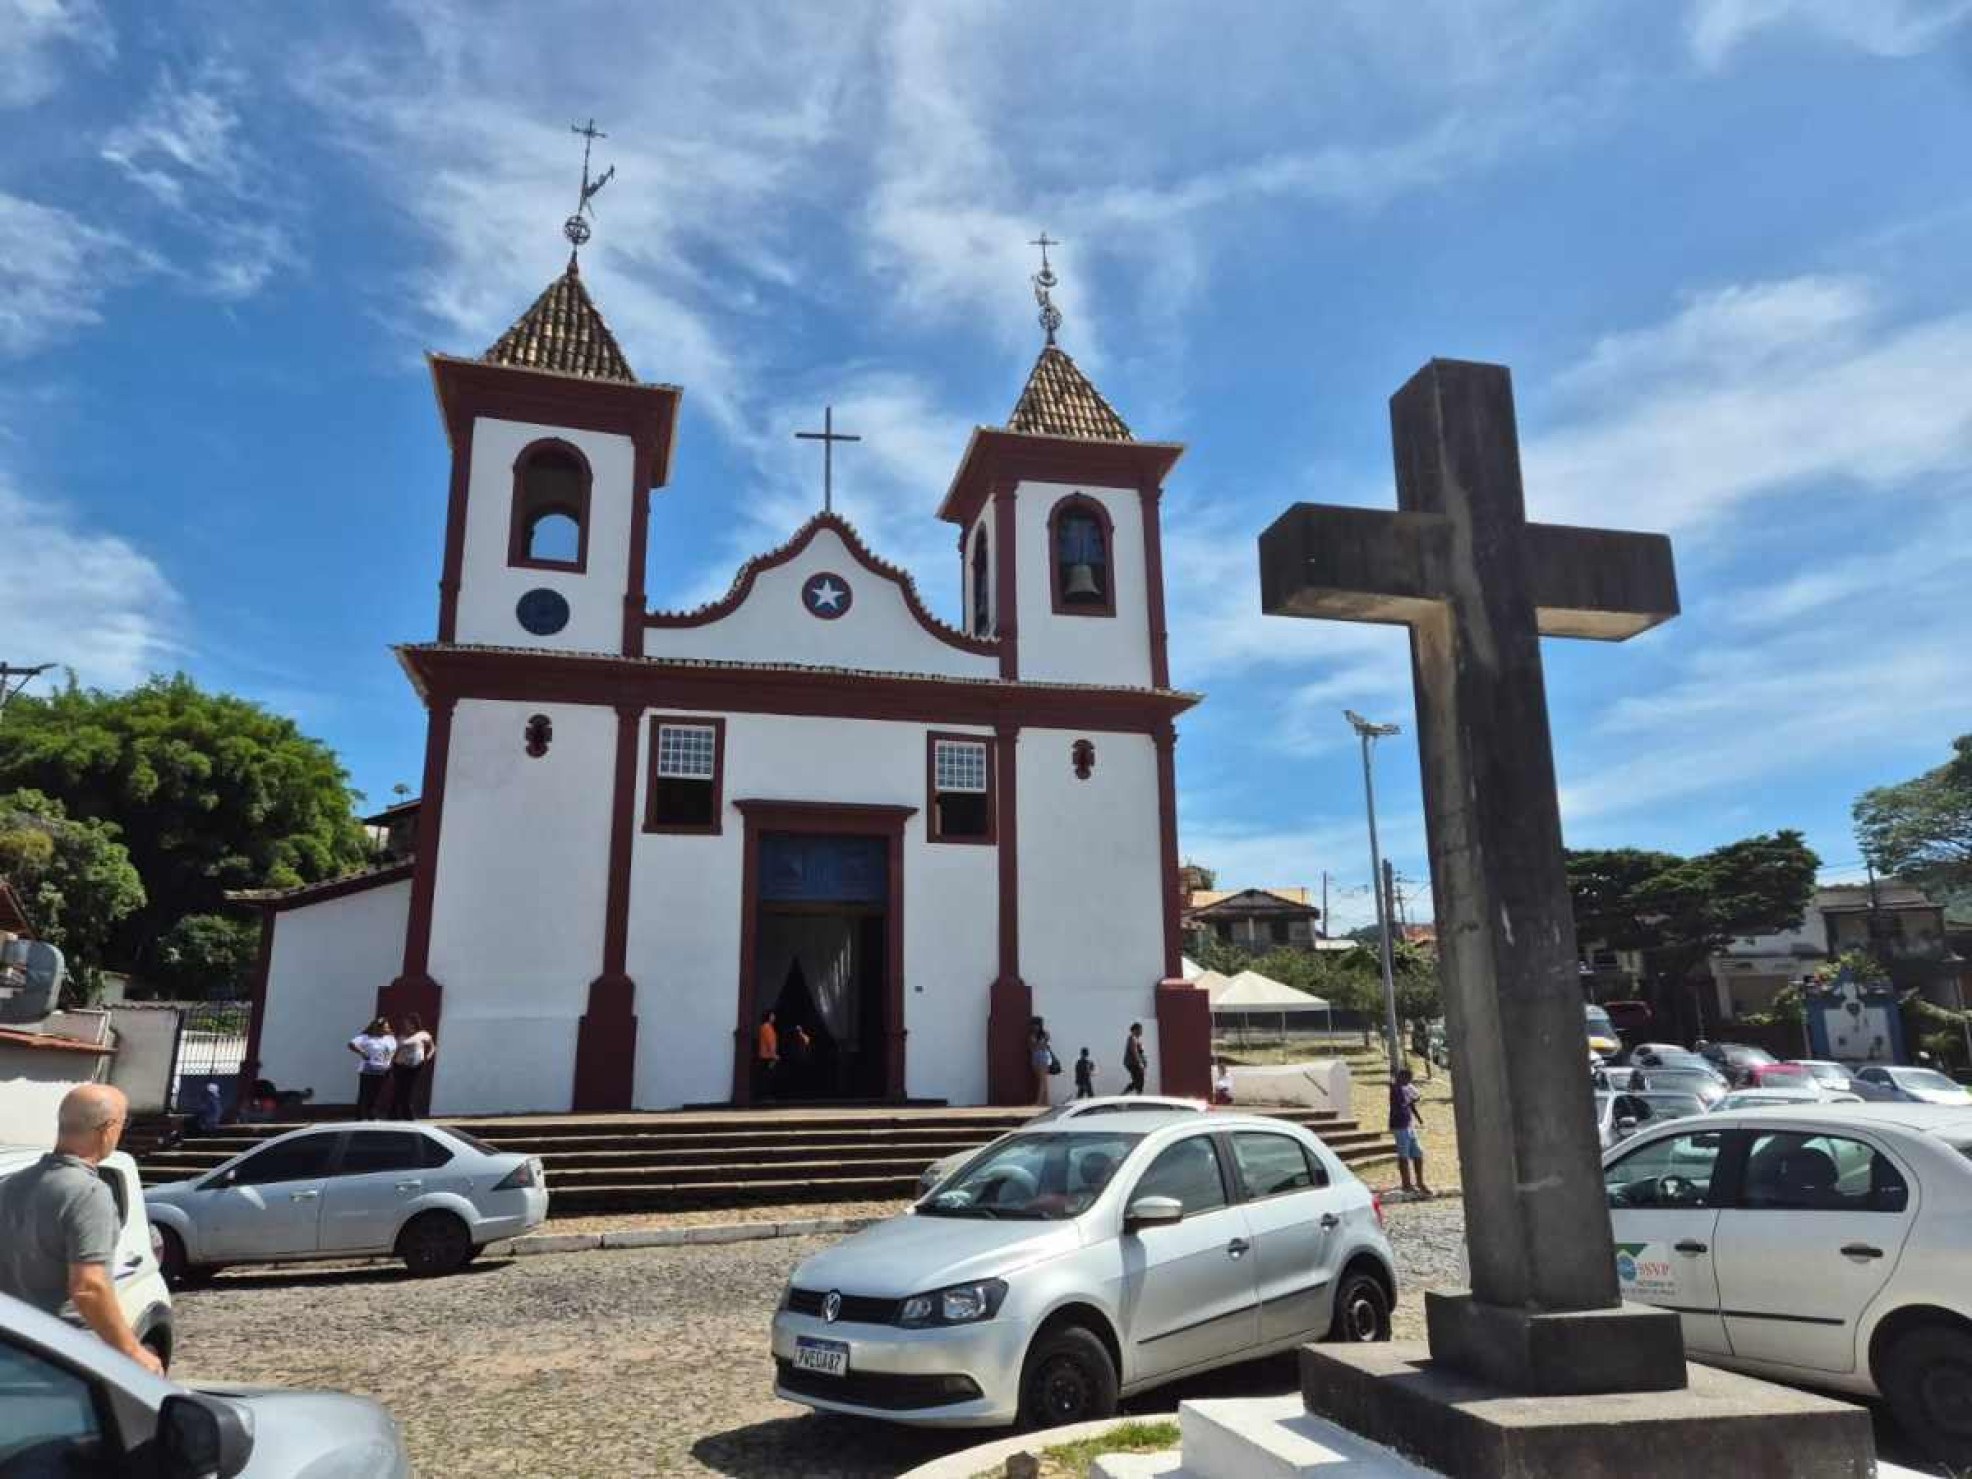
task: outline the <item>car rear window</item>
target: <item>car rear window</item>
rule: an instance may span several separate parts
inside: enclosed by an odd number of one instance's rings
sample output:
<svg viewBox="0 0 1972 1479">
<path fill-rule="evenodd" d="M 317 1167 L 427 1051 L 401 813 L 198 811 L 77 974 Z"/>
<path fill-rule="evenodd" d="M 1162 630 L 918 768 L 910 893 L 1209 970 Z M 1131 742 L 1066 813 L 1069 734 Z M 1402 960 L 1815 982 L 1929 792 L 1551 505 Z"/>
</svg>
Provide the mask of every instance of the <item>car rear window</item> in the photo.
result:
<svg viewBox="0 0 1972 1479">
<path fill-rule="evenodd" d="M 502 1153 L 497 1148 L 467 1132 L 452 1126 L 445 1126 L 444 1133 L 462 1142 L 479 1153 L 487 1155 L 497 1155 Z"/>
</svg>

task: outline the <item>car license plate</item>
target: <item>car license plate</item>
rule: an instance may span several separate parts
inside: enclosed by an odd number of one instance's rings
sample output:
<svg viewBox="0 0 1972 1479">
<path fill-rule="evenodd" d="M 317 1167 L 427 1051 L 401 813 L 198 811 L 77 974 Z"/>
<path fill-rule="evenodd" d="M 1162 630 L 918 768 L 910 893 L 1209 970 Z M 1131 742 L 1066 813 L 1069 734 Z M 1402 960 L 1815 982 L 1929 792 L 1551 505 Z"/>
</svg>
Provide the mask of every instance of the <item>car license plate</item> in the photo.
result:
<svg viewBox="0 0 1972 1479">
<path fill-rule="evenodd" d="M 848 1375 L 849 1346 L 843 1342 L 797 1337 L 794 1366 L 798 1369 L 834 1376 Z"/>
</svg>

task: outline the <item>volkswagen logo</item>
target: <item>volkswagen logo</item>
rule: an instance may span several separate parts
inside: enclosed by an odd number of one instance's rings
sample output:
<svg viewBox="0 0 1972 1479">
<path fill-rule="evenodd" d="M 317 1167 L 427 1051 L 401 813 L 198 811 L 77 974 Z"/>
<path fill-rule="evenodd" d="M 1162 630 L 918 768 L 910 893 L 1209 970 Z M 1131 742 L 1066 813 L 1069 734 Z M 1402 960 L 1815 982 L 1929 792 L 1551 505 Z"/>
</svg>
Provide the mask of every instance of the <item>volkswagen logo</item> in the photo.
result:
<svg viewBox="0 0 1972 1479">
<path fill-rule="evenodd" d="M 825 1296 L 822 1303 L 822 1314 L 825 1322 L 832 1323 L 836 1322 L 840 1317 L 842 1302 L 842 1298 L 839 1291 L 831 1290 Z"/>
</svg>

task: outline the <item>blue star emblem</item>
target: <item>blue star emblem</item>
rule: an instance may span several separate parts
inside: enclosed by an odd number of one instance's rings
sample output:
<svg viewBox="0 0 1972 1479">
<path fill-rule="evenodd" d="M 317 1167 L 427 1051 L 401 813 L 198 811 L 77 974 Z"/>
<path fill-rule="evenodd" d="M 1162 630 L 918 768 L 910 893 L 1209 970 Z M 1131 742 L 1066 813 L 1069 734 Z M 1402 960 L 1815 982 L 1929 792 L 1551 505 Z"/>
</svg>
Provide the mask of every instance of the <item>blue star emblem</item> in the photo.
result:
<svg viewBox="0 0 1972 1479">
<path fill-rule="evenodd" d="M 848 611 L 853 601 L 853 593 L 847 581 L 835 573 L 823 571 L 810 576 L 802 587 L 803 604 L 810 614 L 825 620 L 838 618 Z"/>
</svg>

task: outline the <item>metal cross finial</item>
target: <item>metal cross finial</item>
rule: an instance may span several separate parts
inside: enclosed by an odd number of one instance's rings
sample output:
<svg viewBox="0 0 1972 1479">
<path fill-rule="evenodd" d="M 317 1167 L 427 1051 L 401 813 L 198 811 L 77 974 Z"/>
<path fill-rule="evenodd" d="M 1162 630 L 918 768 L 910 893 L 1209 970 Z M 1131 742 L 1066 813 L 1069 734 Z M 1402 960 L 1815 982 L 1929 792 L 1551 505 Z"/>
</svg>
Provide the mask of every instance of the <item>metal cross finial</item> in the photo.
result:
<svg viewBox="0 0 1972 1479">
<path fill-rule="evenodd" d="M 832 418 L 832 406 L 825 406 L 824 430 L 817 432 L 798 431 L 795 435 L 797 439 L 816 440 L 823 442 L 824 454 L 824 512 L 832 512 L 832 445 L 837 442 L 858 442 L 862 440 L 861 435 L 834 433 Z"/>
<path fill-rule="evenodd" d="M 571 125 L 571 131 L 585 139 L 582 179 L 577 209 L 564 223 L 563 231 L 565 236 L 577 250 L 590 239 L 592 229 L 584 216 L 593 216 L 592 198 L 607 184 L 614 174 L 613 166 L 591 182 L 589 171 L 593 141 L 609 136 L 597 129 L 592 117 L 585 125 Z"/>
<path fill-rule="evenodd" d="M 1039 321 L 1044 330 L 1047 345 L 1053 346 L 1063 317 L 1051 299 L 1050 290 L 1059 283 L 1049 264 L 1048 247 L 1062 243 L 1048 236 L 1045 230 L 1029 244 L 1040 247 L 1042 255 L 1041 269 L 1032 279 L 1037 303 L 1040 307 Z"/>
</svg>

